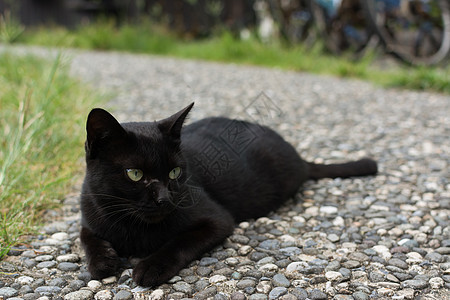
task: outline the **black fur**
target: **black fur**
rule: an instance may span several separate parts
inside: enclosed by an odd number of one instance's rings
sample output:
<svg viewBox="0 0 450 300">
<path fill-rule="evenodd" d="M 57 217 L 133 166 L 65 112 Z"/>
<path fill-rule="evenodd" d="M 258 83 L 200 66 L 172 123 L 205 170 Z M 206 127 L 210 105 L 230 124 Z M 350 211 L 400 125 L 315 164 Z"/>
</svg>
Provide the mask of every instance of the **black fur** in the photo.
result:
<svg viewBox="0 0 450 300">
<path fill-rule="evenodd" d="M 101 109 L 92 109 L 87 121 L 86 159 L 87 167 L 81 198 L 82 220 L 81 241 L 86 253 L 88 268 L 94 278 L 101 278 L 115 274 L 118 270 L 121 257 L 139 257 L 140 261 L 133 270 L 133 279 L 141 286 L 154 286 L 166 282 L 190 262 L 223 241 L 233 230 L 235 222 L 262 216 L 277 208 L 296 193 L 303 181 L 328 177 L 347 177 L 376 174 L 377 164 L 369 159 L 334 165 L 318 165 L 303 161 L 292 146 L 271 129 L 251 123 L 223 118 L 207 118 L 182 128 L 183 123 L 193 103 L 180 112 L 159 122 L 119 124 L 109 113 Z M 126 169 L 140 169 L 144 175 L 136 182 L 130 179 L 126 173 Z M 182 168 L 178 178 L 170 179 L 169 173 L 174 170 L 178 167 Z"/>
</svg>

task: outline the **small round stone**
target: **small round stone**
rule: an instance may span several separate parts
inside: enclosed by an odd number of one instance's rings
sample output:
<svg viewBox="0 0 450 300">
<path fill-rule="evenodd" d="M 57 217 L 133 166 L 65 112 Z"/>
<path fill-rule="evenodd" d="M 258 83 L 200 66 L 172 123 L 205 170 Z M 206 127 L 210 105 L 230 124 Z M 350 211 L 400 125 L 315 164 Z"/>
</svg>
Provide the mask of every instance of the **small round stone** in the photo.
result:
<svg viewBox="0 0 450 300">
<path fill-rule="evenodd" d="M 173 286 L 173 288 L 175 291 L 184 293 L 188 295 L 192 294 L 193 290 L 193 289 L 190 284 L 187 283 L 183 281 L 177 281 Z"/>
<path fill-rule="evenodd" d="M 433 289 L 438 289 L 443 287 L 445 282 L 443 281 L 445 280 L 439 277 L 434 277 L 429 280 L 430 287 Z"/>
<path fill-rule="evenodd" d="M 57 262 L 55 261 L 43 261 L 45 262 L 41 262 L 36 265 L 37 270 L 38 269 L 40 269 L 49 268 L 47 269 L 54 268 L 57 264 Z"/>
<path fill-rule="evenodd" d="M 56 258 L 57 261 L 60 262 L 69 262 L 74 263 L 79 261 L 80 259 L 80 257 L 76 254 L 70 253 L 72 254 L 61 255 Z"/>
<path fill-rule="evenodd" d="M 94 291 L 95 292 L 99 290 L 101 288 L 102 284 L 100 281 L 94 280 L 92 280 L 87 283 L 87 287 Z"/>
<path fill-rule="evenodd" d="M 285 275 L 281 274 L 277 274 L 273 277 L 272 282 L 275 287 L 284 287 L 286 288 L 290 286 L 290 282 L 286 277 Z"/>
<path fill-rule="evenodd" d="M 93 299 L 94 295 L 94 294 L 92 291 L 83 289 L 84 290 L 81 290 L 69 293 L 64 296 L 64 300 L 89 300 Z"/>
<path fill-rule="evenodd" d="M 288 291 L 286 287 L 275 287 L 275 288 L 271 290 L 269 294 L 269 298 L 270 300 L 274 300 L 279 298 L 287 293 Z"/>
<path fill-rule="evenodd" d="M 114 296 L 114 294 L 109 290 L 102 290 L 98 292 L 97 292 L 94 297 L 95 300 L 112 300 Z"/>
<path fill-rule="evenodd" d="M 17 296 L 20 293 L 17 290 L 10 287 L 4 287 L 0 288 L 0 297 L 5 299 Z"/>
<path fill-rule="evenodd" d="M 21 276 L 16 279 L 16 282 L 22 285 L 27 285 L 31 284 L 34 280 L 35 279 L 29 276 Z"/>
<path fill-rule="evenodd" d="M 75 271 L 79 269 L 79 266 L 77 264 L 69 262 L 62 262 L 58 264 L 58 269 L 62 271 Z"/>
<path fill-rule="evenodd" d="M 254 280 L 249 279 L 245 279 L 240 281 L 236 284 L 236 287 L 242 290 L 248 287 L 255 287 L 256 283 Z"/>
<path fill-rule="evenodd" d="M 129 291 L 125 290 L 121 290 L 114 296 L 113 300 L 128 300 L 133 299 L 133 294 Z"/>
</svg>

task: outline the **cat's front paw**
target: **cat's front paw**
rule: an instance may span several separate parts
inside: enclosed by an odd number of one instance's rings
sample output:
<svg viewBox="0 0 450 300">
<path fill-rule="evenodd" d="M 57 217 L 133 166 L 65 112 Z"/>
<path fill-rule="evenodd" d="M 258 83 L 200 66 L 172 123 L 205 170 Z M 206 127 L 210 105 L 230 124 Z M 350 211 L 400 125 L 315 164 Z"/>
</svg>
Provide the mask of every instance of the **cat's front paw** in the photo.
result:
<svg viewBox="0 0 450 300">
<path fill-rule="evenodd" d="M 91 257 L 89 257 L 88 262 L 88 270 L 91 274 L 94 279 L 100 279 L 108 277 L 114 275 L 117 271 L 119 267 L 120 261 L 119 257 L 116 251 L 106 242 L 104 246 L 98 249 L 96 253 L 92 253 Z"/>
<path fill-rule="evenodd" d="M 150 257 L 139 262 L 133 270 L 132 279 L 139 285 L 145 287 L 154 287 L 159 285 L 169 280 L 175 275 L 178 270 L 173 266 L 177 264 L 170 265 L 164 260 L 159 260 L 155 258 Z"/>
</svg>

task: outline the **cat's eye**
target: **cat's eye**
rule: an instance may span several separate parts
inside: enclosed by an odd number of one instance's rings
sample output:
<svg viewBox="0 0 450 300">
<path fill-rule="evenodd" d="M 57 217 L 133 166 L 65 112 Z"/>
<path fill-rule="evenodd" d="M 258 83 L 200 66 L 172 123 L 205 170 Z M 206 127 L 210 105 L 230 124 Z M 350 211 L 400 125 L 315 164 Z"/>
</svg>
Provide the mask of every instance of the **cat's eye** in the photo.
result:
<svg viewBox="0 0 450 300">
<path fill-rule="evenodd" d="M 139 169 L 126 169 L 126 173 L 127 175 L 131 180 L 136 182 L 142 179 L 143 175 L 143 171 Z"/>
<path fill-rule="evenodd" d="M 175 179 L 179 178 L 179 177 L 181 174 L 181 169 L 180 167 L 176 167 L 169 172 L 169 177 L 171 180 L 175 180 Z"/>
</svg>

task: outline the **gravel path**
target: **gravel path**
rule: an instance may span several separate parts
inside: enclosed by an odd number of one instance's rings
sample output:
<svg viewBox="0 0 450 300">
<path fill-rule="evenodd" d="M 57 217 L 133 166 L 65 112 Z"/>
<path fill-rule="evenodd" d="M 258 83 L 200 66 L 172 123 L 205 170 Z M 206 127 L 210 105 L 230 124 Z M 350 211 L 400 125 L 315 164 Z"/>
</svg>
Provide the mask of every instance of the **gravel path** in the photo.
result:
<svg viewBox="0 0 450 300">
<path fill-rule="evenodd" d="M 380 163 L 379 176 L 363 178 L 309 181 L 295 199 L 267 217 L 241 223 L 226 242 L 184 269 L 168 283 L 154 289 L 143 289 L 134 285 L 127 270 L 117 276 L 98 281 L 92 280 L 86 271 L 84 257 L 78 243 L 79 211 L 77 195 L 67 197 L 63 213 L 54 211 L 56 221 L 45 226 L 28 246 L 11 250 L 8 257 L 0 263 L 0 298 L 21 299 L 178 299 L 188 298 L 221 300 L 230 299 L 450 299 L 450 230 L 449 221 L 450 199 L 449 165 L 450 161 L 450 97 L 446 95 L 377 88 L 365 82 L 268 69 L 126 54 L 73 51 L 67 51 L 66 55 L 71 64 L 71 73 L 97 89 L 114 96 L 108 106 L 121 121 L 158 119 L 166 117 L 192 102 L 196 102 L 189 121 L 212 115 L 224 115 L 234 118 L 254 120 L 274 127 L 295 146 L 304 158 L 317 161 L 334 162 L 371 155 Z M 33 52 L 47 57 L 55 53 L 39 48 L 16 48 L 17 52 Z"/>
</svg>

